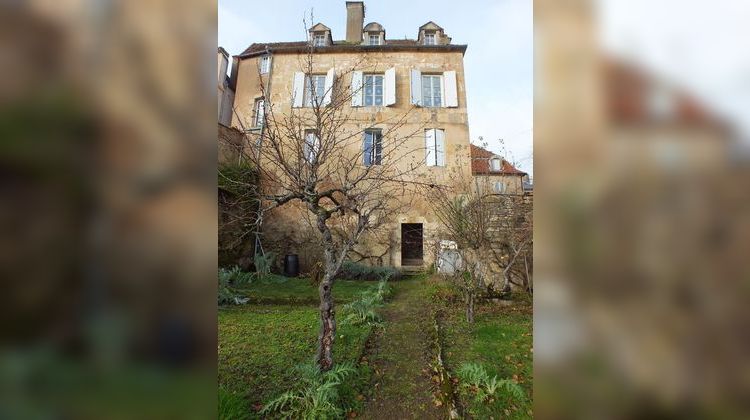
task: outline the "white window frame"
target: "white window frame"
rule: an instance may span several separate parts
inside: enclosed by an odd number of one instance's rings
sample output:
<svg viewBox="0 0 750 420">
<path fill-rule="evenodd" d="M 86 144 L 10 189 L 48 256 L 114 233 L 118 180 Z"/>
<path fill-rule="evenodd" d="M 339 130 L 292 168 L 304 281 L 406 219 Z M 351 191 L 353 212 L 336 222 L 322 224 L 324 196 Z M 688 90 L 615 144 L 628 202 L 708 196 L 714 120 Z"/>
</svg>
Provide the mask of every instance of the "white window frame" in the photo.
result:
<svg viewBox="0 0 750 420">
<path fill-rule="evenodd" d="M 320 140 L 313 129 L 307 129 L 304 133 L 304 139 L 303 156 L 306 162 L 310 164 L 314 164 L 318 158 L 318 154 L 320 151 Z"/>
<path fill-rule="evenodd" d="M 437 35 L 434 31 L 430 33 L 426 32 L 424 34 L 424 45 L 437 45 Z M 432 40 L 430 41 L 427 40 Z"/>
<path fill-rule="evenodd" d="M 362 88 L 363 98 L 362 102 L 363 106 L 384 106 L 385 94 L 385 79 L 384 74 L 380 73 L 374 73 L 370 74 L 364 74 L 363 79 Z M 376 85 L 375 83 L 376 79 L 380 79 L 381 85 L 380 104 L 376 104 L 376 99 L 379 97 L 376 94 Z M 368 83 L 368 79 L 372 81 L 372 88 L 371 92 L 369 96 L 371 103 L 368 104 L 368 95 L 367 91 Z"/>
<path fill-rule="evenodd" d="M 502 166 L 502 162 L 501 159 L 497 158 L 491 158 L 490 161 L 490 167 L 492 171 L 501 171 Z"/>
<path fill-rule="evenodd" d="M 380 40 L 380 34 L 368 34 L 368 45 L 381 45 Z M 375 42 L 372 41 L 375 40 Z"/>
<path fill-rule="evenodd" d="M 501 194 L 505 193 L 506 189 L 506 185 L 504 182 L 500 181 L 496 181 L 493 186 L 494 193 L 495 192 Z"/>
<path fill-rule="evenodd" d="M 443 74 L 422 74 L 420 82 L 421 84 L 422 98 L 421 106 L 426 107 L 442 107 L 444 98 L 443 85 Z M 437 86 L 440 92 L 440 99 L 439 103 L 435 103 L 434 88 Z M 425 79 L 430 79 L 429 89 L 425 89 Z M 430 100 L 428 104 L 428 96 Z"/>
<path fill-rule="evenodd" d="M 317 99 L 317 104 L 322 105 L 326 94 L 325 84 L 326 74 L 312 74 L 305 76 L 304 101 L 304 107 L 314 107 L 313 97 Z"/>
<path fill-rule="evenodd" d="M 270 68 L 270 57 L 269 55 L 265 55 L 260 58 L 260 74 L 265 74 L 269 72 Z"/>
<path fill-rule="evenodd" d="M 369 129 L 364 131 L 363 144 L 363 163 L 365 166 L 382 165 L 382 130 L 378 129 Z M 371 144 L 370 148 L 369 159 L 367 153 L 367 145 L 368 135 L 371 136 Z"/>
<path fill-rule="evenodd" d="M 314 34 L 313 37 L 313 46 L 317 47 L 321 47 L 326 46 L 327 43 L 325 34 Z"/>
<path fill-rule="evenodd" d="M 265 110 L 265 99 L 262 97 L 255 99 L 254 108 L 254 127 L 260 127 L 264 125 Z"/>
</svg>

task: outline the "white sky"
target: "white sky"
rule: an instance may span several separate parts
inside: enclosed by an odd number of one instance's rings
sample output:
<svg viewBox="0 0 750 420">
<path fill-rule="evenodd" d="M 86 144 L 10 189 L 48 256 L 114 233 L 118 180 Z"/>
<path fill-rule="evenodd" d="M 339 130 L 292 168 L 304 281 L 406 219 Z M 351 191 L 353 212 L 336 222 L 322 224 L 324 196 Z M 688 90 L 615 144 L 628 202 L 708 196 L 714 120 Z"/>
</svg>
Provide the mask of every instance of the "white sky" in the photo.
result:
<svg viewBox="0 0 750 420">
<path fill-rule="evenodd" d="M 385 26 L 387 39 L 416 38 L 419 26 L 431 20 L 443 27 L 454 44 L 468 44 L 465 60 L 470 137 L 473 143 L 479 143 L 478 137 L 482 135 L 490 150 L 503 155 L 533 176 L 533 21 L 531 0 L 498 0 L 492 1 L 468 0 L 460 1 L 460 8 L 454 0 L 411 1 L 397 0 L 365 1 L 366 12 L 365 24 L 375 21 Z M 313 9 L 316 23 L 321 22 L 331 28 L 334 39 L 345 39 L 345 1 L 277 0 L 265 3 L 262 9 L 254 2 L 238 0 L 219 0 L 218 19 L 218 43 L 232 55 L 238 54 L 253 42 L 295 41 L 304 39 L 305 31 L 302 21 L 304 14 Z M 504 147 L 499 140 L 504 139 Z"/>
</svg>

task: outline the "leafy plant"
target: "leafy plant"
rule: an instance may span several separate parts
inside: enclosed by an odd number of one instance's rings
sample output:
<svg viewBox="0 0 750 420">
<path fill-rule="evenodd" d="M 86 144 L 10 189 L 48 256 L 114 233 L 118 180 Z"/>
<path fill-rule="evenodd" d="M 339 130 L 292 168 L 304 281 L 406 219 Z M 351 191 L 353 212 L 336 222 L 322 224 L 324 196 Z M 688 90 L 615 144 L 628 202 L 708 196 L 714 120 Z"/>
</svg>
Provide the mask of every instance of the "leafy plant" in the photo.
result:
<svg viewBox="0 0 750 420">
<path fill-rule="evenodd" d="M 387 280 L 398 280 L 401 275 L 400 271 L 392 267 L 376 266 L 370 266 L 363 264 L 350 261 L 345 261 L 339 270 L 338 277 L 353 280 L 368 280 L 372 281 Z"/>
<path fill-rule="evenodd" d="M 271 252 L 268 252 L 264 254 L 257 253 L 254 257 L 254 262 L 256 269 L 256 274 L 259 280 L 263 280 L 266 275 L 270 274 L 275 258 L 275 253 Z"/>
<path fill-rule="evenodd" d="M 230 284 L 235 286 L 242 285 L 250 284 L 252 281 L 253 274 L 248 272 L 244 272 L 239 266 L 234 266 L 228 269 L 226 268 L 219 268 L 219 275 L 220 279 L 223 279 L 226 284 Z"/>
<path fill-rule="evenodd" d="M 219 305 L 245 304 L 249 299 L 235 292 L 230 285 L 230 283 L 239 284 L 236 282 L 250 282 L 250 273 L 244 273 L 237 267 L 231 270 L 220 269 L 218 275 L 218 291 L 217 301 Z"/>
<path fill-rule="evenodd" d="M 218 391 L 218 420 L 244 420 L 249 418 L 249 413 L 247 403 L 241 395 L 231 393 L 222 387 L 220 387 Z"/>
<path fill-rule="evenodd" d="M 328 371 L 321 371 L 316 363 L 308 363 L 296 367 L 299 379 L 295 387 L 269 402 L 265 406 L 260 412 L 261 415 L 279 418 L 322 419 L 343 417 L 346 403 L 341 397 L 340 391 L 346 380 L 355 375 L 357 371 L 352 364 L 348 363 L 336 365 Z"/>
<path fill-rule="evenodd" d="M 343 311 L 346 315 L 342 322 L 354 325 L 360 325 L 364 324 L 373 325 L 381 325 L 382 319 L 376 311 L 382 304 L 382 298 L 379 297 L 376 291 L 372 290 L 361 293 L 359 298 L 342 307 Z"/>
<path fill-rule="evenodd" d="M 475 363 L 464 363 L 460 368 L 457 373 L 463 388 L 474 392 L 476 401 L 481 403 L 486 401 L 491 398 L 500 398 L 504 397 L 518 401 L 524 401 L 526 397 L 522 388 L 515 381 L 508 379 L 500 379 L 496 376 L 490 377 L 488 372 L 481 364 Z"/>
</svg>

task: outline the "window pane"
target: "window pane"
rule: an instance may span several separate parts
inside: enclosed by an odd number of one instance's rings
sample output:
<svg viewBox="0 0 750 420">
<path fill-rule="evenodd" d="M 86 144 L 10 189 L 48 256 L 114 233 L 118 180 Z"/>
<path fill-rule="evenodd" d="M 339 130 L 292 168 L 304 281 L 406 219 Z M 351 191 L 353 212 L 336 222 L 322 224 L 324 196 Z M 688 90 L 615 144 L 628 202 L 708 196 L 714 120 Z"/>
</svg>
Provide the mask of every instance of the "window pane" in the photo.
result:
<svg viewBox="0 0 750 420">
<path fill-rule="evenodd" d="M 375 132 L 373 144 L 374 155 L 373 164 L 381 164 L 382 154 L 382 132 Z"/>
<path fill-rule="evenodd" d="M 363 155 L 363 163 L 368 167 L 372 162 L 372 132 L 366 131 L 364 136 Z"/>
<path fill-rule="evenodd" d="M 430 76 L 422 76 L 422 81 L 423 105 L 427 107 L 432 106 L 432 97 L 431 84 L 431 80 Z"/>
</svg>

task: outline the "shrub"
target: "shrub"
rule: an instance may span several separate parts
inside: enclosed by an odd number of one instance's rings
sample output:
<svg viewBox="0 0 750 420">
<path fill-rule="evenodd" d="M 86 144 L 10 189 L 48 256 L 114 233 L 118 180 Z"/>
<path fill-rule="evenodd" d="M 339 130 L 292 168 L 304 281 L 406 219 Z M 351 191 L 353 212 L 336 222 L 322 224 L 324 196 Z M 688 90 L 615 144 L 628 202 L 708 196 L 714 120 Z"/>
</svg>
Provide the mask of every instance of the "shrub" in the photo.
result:
<svg viewBox="0 0 750 420">
<path fill-rule="evenodd" d="M 244 420 L 249 418 L 249 411 L 247 403 L 243 397 L 239 395 L 231 393 L 221 387 L 218 389 L 218 414 L 217 418 L 220 420 Z"/>
<path fill-rule="evenodd" d="M 380 308 L 386 299 L 391 295 L 392 291 L 386 280 L 380 280 L 377 286 L 370 289 L 359 294 L 358 298 L 342 307 L 345 316 L 342 322 L 357 325 L 365 324 L 370 325 L 382 325 L 382 318 L 375 310 Z"/>
<path fill-rule="evenodd" d="M 272 418 L 300 418 L 305 419 L 338 418 L 343 417 L 347 402 L 342 396 L 341 389 L 345 384 L 345 380 L 355 375 L 357 371 L 352 364 L 348 363 L 335 365 L 330 371 L 322 372 L 317 364 L 311 363 L 296 367 L 299 379 L 295 387 L 269 402 L 265 406 L 260 412 L 261 415 L 268 416 Z"/>
<path fill-rule="evenodd" d="M 253 275 L 253 273 L 246 272 L 242 271 L 240 267 L 236 266 L 231 267 L 233 268 L 220 268 L 219 271 L 220 282 L 223 278 L 225 284 L 236 286 L 241 285 L 245 285 L 251 283 Z"/>
<path fill-rule="evenodd" d="M 264 254 L 255 254 L 254 259 L 254 264 L 256 269 L 256 273 L 259 279 L 261 280 L 270 273 L 275 259 L 275 253 L 271 252 L 268 252 Z"/>
<path fill-rule="evenodd" d="M 481 364 L 475 363 L 464 363 L 457 372 L 462 388 L 475 392 L 475 400 L 480 403 L 485 402 L 491 398 L 503 398 L 503 397 L 521 402 L 525 400 L 525 394 L 522 388 L 514 381 L 507 379 L 498 379 L 497 376 L 490 377 L 486 369 Z"/>
<path fill-rule="evenodd" d="M 363 264 L 349 261 L 345 261 L 342 265 L 337 277 L 354 280 L 368 280 L 372 281 L 387 280 L 398 280 L 401 276 L 400 271 L 393 267 L 377 266 L 370 266 Z"/>
<path fill-rule="evenodd" d="M 229 270 L 223 268 L 219 269 L 218 276 L 217 301 L 218 305 L 246 304 L 249 299 L 244 297 L 233 290 L 230 284 L 235 284 L 250 283 L 252 274 L 243 272 L 237 266 Z"/>
</svg>

